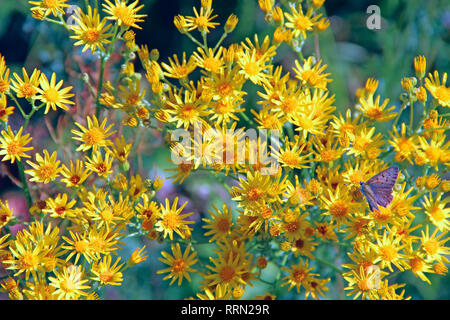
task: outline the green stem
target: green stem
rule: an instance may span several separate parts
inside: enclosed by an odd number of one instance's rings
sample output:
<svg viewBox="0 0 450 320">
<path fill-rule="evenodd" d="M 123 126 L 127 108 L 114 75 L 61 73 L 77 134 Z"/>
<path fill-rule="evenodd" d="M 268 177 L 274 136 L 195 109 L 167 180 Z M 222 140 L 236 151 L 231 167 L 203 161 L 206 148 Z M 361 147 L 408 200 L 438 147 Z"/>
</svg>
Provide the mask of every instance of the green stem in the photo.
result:
<svg viewBox="0 0 450 320">
<path fill-rule="evenodd" d="M 9 95 L 12 100 L 13 100 L 20 111 L 23 117 L 26 118 L 26 115 L 23 109 L 20 104 L 16 98 L 13 94 L 9 93 L 8 95 Z"/>
<path fill-rule="evenodd" d="M 32 199 L 28 186 L 25 176 L 24 167 L 22 161 L 18 160 L 17 163 L 19 173 L 22 184 L 22 188 L 24 192 L 28 207 L 29 210 L 31 208 L 33 203 Z"/>
<path fill-rule="evenodd" d="M 188 32 L 186 33 L 185 33 L 191 41 L 192 41 L 196 44 L 201 47 L 203 47 L 203 45 Z"/>
<path fill-rule="evenodd" d="M 412 99 L 410 97 L 410 109 L 411 107 L 410 116 L 410 128 L 409 126 L 410 134 L 414 133 L 413 132 L 413 118 L 414 114 L 413 103 Z"/>
<path fill-rule="evenodd" d="M 215 52 L 222 42 L 226 37 L 228 35 L 225 31 L 215 46 L 213 50 L 213 53 L 215 53 Z"/>
</svg>

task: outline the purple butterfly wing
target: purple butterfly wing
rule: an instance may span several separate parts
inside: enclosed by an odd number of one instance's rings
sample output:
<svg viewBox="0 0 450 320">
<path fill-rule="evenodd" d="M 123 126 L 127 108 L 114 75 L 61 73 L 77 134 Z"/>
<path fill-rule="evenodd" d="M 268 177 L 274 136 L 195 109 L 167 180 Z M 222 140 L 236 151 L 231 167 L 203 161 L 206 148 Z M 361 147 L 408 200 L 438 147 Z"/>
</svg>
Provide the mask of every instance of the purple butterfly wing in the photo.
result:
<svg viewBox="0 0 450 320">
<path fill-rule="evenodd" d="M 363 194 L 366 198 L 368 202 L 369 206 L 369 207 L 371 211 L 378 210 L 378 206 L 376 196 L 372 189 L 367 184 L 363 184 L 365 185 L 362 185 L 361 190 Z"/>
<path fill-rule="evenodd" d="M 381 172 L 369 179 L 366 183 L 370 185 L 371 187 L 378 186 L 382 188 L 384 187 L 392 189 L 397 179 L 399 171 L 398 167 L 394 166 L 387 169 Z"/>
<path fill-rule="evenodd" d="M 366 185 L 372 190 L 377 204 L 382 205 L 380 206 L 386 207 L 390 204 L 393 198 L 392 195 L 392 189 L 398 177 L 399 168 L 395 166 L 387 169 L 381 172 L 373 177 L 367 181 Z"/>
</svg>

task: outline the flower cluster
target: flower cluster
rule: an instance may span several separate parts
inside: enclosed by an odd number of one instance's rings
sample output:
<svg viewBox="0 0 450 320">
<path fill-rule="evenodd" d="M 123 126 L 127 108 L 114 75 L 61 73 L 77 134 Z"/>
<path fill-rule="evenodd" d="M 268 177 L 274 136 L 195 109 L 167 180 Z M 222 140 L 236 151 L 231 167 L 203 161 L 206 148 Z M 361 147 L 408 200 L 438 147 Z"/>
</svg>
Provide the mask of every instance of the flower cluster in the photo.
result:
<svg viewBox="0 0 450 320">
<path fill-rule="evenodd" d="M 427 72 L 426 57 L 418 56 L 412 62 L 416 73 L 399 81 L 403 90 L 400 107 L 377 95 L 378 80 L 371 78 L 356 92 L 357 104 L 343 113 L 339 113 L 328 85 L 333 79 L 317 53 L 305 58 L 302 53 L 303 45 L 329 27 L 330 23 L 321 10 L 324 0 L 277 6 L 273 0 L 259 0 L 258 4 L 273 32 L 262 39 L 255 35 L 238 43 L 222 44 L 239 22 L 233 13 L 224 22 L 220 39 L 212 44 L 207 36 L 221 25 L 210 0 L 202 0 L 191 16 L 174 16 L 174 26 L 197 46 L 195 51 L 161 59 L 158 50 L 136 44 L 134 29 L 140 29 L 145 17 L 139 1 L 105 0 L 101 10 L 88 6 L 67 18 L 64 9 L 69 6 L 66 0 L 53 1 L 30 1 L 33 18 L 63 26 L 75 45 L 93 54 L 99 61 L 98 77 L 86 73 L 81 76 L 89 97 L 74 92 L 53 74 L 49 78 L 38 69 L 10 77 L 5 58 L 0 59 L 0 120 L 4 128 L 0 135 L 0 155 L 5 163 L 16 164 L 21 179 L 12 178 L 23 191 L 31 217 L 29 221 L 20 221 L 6 201 L 0 201 L 0 262 L 7 275 L 0 283 L 11 299 L 97 299 L 99 289 L 107 285 L 126 285 L 126 270 L 146 260 L 143 248 L 137 248 L 129 258 L 120 257 L 119 252 L 127 238 L 138 237 L 166 244 L 170 250 L 161 252 L 159 260 L 165 266 L 156 272 L 171 285 L 183 286 L 195 273 L 199 278 L 195 299 L 283 298 L 286 293 L 319 299 L 335 289 L 330 286 L 335 277 L 345 281 L 348 296 L 372 299 L 406 299 L 404 285 L 396 281 L 398 273 L 409 272 L 430 285 L 429 274 L 446 275 L 449 250 L 446 245 L 450 211 L 444 193 L 450 191 L 450 182 L 442 174 L 450 163 L 450 144 L 445 133 L 448 128 L 445 111 L 450 105 L 450 89 L 446 87 L 447 73 Z M 181 184 L 197 171 L 207 172 L 223 184 L 229 195 L 222 205 L 214 205 L 198 219 L 178 197 L 161 199 L 157 196 L 165 182 L 163 177 L 150 178 L 142 174 L 141 137 L 144 132 L 159 136 L 172 154 L 168 180 Z M 361 191 L 361 185 L 380 172 L 395 165 L 401 169 L 389 204 L 372 210 Z M 40 149 L 28 131 L 31 118 L 41 112 L 57 150 Z M 57 107 L 65 111 L 61 117 L 76 122 L 68 134 L 54 128 L 45 117 Z M 298 57 L 290 68 L 275 63 L 280 46 L 289 46 Z M 106 80 L 106 64 L 114 53 L 119 53 L 123 67 Z M 14 130 L 7 121 L 17 108 L 25 121 Z M 247 296 L 247 289 L 258 283 L 267 288 L 265 296 Z M 248 139 L 248 129 L 265 131 L 274 139 Z M 257 105 L 246 104 L 250 86 L 257 91 Z M 212 247 L 209 261 L 199 254 L 203 245 Z M 174 138 L 175 132 L 184 132 L 185 144 Z M 24 225 L 15 235 L 9 229 L 16 224 Z M 144 73 L 134 71 L 138 57 Z M 386 124 L 390 130 L 380 130 Z"/>
</svg>

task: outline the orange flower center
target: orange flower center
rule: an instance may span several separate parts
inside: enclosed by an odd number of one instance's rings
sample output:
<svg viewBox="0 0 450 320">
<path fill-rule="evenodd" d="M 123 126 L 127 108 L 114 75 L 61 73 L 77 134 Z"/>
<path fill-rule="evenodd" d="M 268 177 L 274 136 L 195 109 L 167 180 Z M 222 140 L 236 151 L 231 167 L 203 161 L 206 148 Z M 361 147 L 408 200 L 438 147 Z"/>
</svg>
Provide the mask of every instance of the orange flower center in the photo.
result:
<svg viewBox="0 0 450 320">
<path fill-rule="evenodd" d="M 181 258 L 179 259 L 174 260 L 172 267 L 172 269 L 174 273 L 180 273 L 184 272 L 186 264 L 185 260 Z"/>
<path fill-rule="evenodd" d="M 89 29 L 85 31 L 84 36 L 84 40 L 89 43 L 94 43 L 98 41 L 100 37 L 100 34 L 98 30 L 93 29 Z"/>
<path fill-rule="evenodd" d="M 220 270 L 219 275 L 223 282 L 230 282 L 235 277 L 236 273 L 234 268 L 230 266 L 225 266 Z"/>
<path fill-rule="evenodd" d="M 25 97 L 31 97 L 36 93 L 36 89 L 35 88 L 32 84 L 28 83 L 24 83 L 21 87 L 20 90 L 21 94 Z"/>
<path fill-rule="evenodd" d="M 93 146 L 93 145 L 97 145 L 104 139 L 104 135 L 103 131 L 99 128 L 98 128 L 95 127 L 90 129 L 84 134 L 83 139 L 86 143 L 87 144 Z"/>
<path fill-rule="evenodd" d="M 247 198 L 251 201 L 255 201 L 259 200 L 262 196 L 263 195 L 263 191 L 259 187 L 255 187 L 248 190 L 247 194 Z"/>
</svg>

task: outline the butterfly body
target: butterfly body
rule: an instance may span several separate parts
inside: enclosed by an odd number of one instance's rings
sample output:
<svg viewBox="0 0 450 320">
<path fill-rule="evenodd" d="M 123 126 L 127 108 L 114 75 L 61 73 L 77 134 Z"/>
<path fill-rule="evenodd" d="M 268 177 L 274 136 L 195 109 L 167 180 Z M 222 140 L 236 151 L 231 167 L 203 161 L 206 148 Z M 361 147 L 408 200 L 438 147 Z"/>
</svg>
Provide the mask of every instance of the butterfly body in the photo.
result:
<svg viewBox="0 0 450 320">
<path fill-rule="evenodd" d="M 394 166 L 387 169 L 381 172 L 374 176 L 366 182 L 361 182 L 360 184 L 362 193 L 366 198 L 368 202 L 371 211 L 378 210 L 379 206 L 387 207 L 391 203 L 393 198 L 392 193 L 393 187 L 397 179 L 399 171 L 398 167 Z"/>
</svg>

